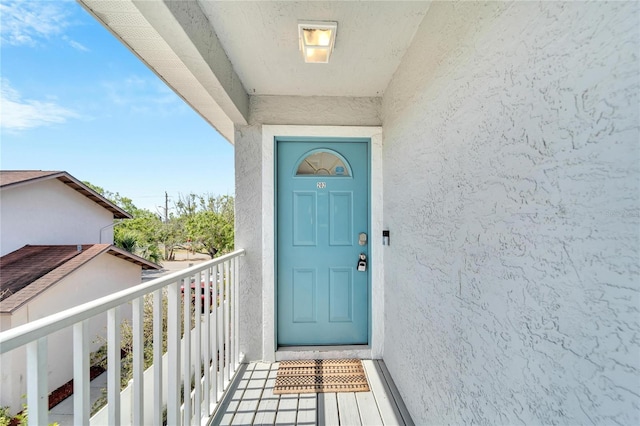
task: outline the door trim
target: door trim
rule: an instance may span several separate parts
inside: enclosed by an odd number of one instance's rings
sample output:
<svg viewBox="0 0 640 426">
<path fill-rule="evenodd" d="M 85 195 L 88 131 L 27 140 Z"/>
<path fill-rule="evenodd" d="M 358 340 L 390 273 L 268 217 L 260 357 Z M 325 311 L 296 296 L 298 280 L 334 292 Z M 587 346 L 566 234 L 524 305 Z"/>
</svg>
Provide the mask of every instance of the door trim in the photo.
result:
<svg viewBox="0 0 640 426">
<path fill-rule="evenodd" d="M 369 220 L 371 232 L 370 238 L 371 286 L 369 333 L 369 346 L 365 352 L 360 352 L 363 358 L 381 358 L 383 353 L 384 283 L 382 232 L 383 225 L 382 184 L 382 127 L 270 125 L 262 125 L 262 180 L 263 184 L 262 201 L 262 283 L 262 317 L 263 329 L 262 338 L 263 360 L 272 362 L 276 361 L 276 327 L 275 258 L 276 239 L 275 230 L 275 177 L 275 150 L 276 138 L 283 137 L 370 138 L 370 216 Z"/>
</svg>

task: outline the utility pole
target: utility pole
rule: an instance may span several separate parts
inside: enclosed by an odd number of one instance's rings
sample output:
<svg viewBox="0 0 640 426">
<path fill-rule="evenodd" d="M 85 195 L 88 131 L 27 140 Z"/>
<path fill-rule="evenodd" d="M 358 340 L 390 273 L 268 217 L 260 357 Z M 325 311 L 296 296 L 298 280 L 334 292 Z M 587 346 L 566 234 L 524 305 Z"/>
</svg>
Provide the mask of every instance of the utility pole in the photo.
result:
<svg viewBox="0 0 640 426">
<path fill-rule="evenodd" d="M 169 199 L 167 191 L 165 191 L 165 213 L 164 217 L 165 219 L 165 223 L 168 223 L 168 201 Z"/>
</svg>

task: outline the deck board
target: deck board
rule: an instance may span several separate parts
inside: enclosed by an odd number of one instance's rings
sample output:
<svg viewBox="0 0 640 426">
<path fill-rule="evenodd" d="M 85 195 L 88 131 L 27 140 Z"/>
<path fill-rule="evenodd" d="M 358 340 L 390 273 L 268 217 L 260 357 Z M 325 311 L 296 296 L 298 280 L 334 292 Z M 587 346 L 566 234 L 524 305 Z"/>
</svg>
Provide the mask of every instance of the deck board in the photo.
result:
<svg viewBox="0 0 640 426">
<path fill-rule="evenodd" d="M 386 384 L 386 380 L 382 377 L 376 361 L 370 360 L 363 360 L 362 362 L 366 372 L 370 387 L 376 398 L 376 402 L 384 425 L 404 424 L 402 418 L 393 398 L 390 394 L 390 390 Z"/>
<path fill-rule="evenodd" d="M 337 393 L 338 410 L 340 419 L 340 424 L 352 426 L 357 426 L 362 424 L 359 413 L 357 405 L 357 401 L 354 392 L 343 392 L 341 393 Z"/>
<path fill-rule="evenodd" d="M 222 398 L 221 403 L 212 420 L 213 423 L 217 425 L 231 425 L 234 416 L 248 382 L 252 372 L 255 367 L 255 364 L 249 364 L 241 367 L 238 372 L 237 378 L 228 389 L 228 393 Z"/>
<path fill-rule="evenodd" d="M 299 394 L 287 394 L 285 395 L 281 395 L 275 422 L 276 425 L 295 425 L 296 421 L 298 405 L 298 398 Z"/>
<path fill-rule="evenodd" d="M 382 361 L 374 360 L 363 360 L 363 364 L 370 386 L 370 392 L 344 393 L 291 394 L 275 395 L 273 391 L 278 364 L 252 363 L 241 368 L 209 424 L 216 425 L 266 425 L 317 426 L 394 425 L 414 425 L 386 367 Z"/>
<path fill-rule="evenodd" d="M 254 425 L 273 425 L 275 422 L 278 405 L 280 397 L 274 394 L 273 390 L 275 383 L 275 377 L 277 369 L 277 365 L 274 369 L 269 370 L 265 386 L 254 420 Z"/>
<path fill-rule="evenodd" d="M 301 394 L 299 397 L 297 418 L 296 425 L 303 426 L 311 426 L 316 424 L 317 404 L 317 394 Z"/>
<path fill-rule="evenodd" d="M 381 417 L 374 397 L 372 392 L 359 392 L 355 394 L 359 412 L 361 421 L 363 425 L 371 426 L 384 425 Z"/>
<path fill-rule="evenodd" d="M 317 417 L 319 425 L 339 425 L 339 415 L 338 413 L 336 393 L 322 393 L 317 395 L 317 404 L 318 410 Z"/>
<path fill-rule="evenodd" d="M 243 425 L 252 424 L 266 384 L 266 378 L 260 378 L 256 379 L 252 376 L 243 394 L 235 415 L 231 424 L 234 425 Z"/>
<path fill-rule="evenodd" d="M 384 362 L 380 361 L 377 361 L 378 366 L 383 374 L 389 388 L 396 404 L 399 410 L 404 422 L 408 426 L 416 426 L 412 420 L 404 402 L 395 384 L 392 379 L 392 377 L 386 366 Z"/>
</svg>

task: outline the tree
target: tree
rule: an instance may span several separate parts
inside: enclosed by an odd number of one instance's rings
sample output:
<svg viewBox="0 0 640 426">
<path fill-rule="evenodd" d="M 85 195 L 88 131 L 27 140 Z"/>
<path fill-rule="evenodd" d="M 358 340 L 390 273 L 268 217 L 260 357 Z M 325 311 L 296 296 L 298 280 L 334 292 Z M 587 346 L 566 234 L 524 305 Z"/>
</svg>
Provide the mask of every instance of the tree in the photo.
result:
<svg viewBox="0 0 640 426">
<path fill-rule="evenodd" d="M 156 263 L 162 259 L 162 254 L 158 245 L 161 221 L 155 214 L 148 210 L 139 208 L 135 206 L 130 198 L 122 196 L 118 193 L 104 190 L 103 188 L 84 181 L 83 183 L 119 207 L 131 214 L 133 218 L 117 222 L 114 227 L 114 244 L 123 249 Z"/>
<path fill-rule="evenodd" d="M 114 226 L 114 242 L 117 246 L 157 263 L 162 259 L 173 260 L 175 249 L 181 247 L 190 240 L 192 250 L 214 257 L 219 254 L 230 252 L 234 245 L 234 197 L 228 195 L 218 196 L 207 194 L 200 195 L 192 193 L 185 195 L 180 194 L 178 200 L 174 205 L 175 214 L 171 214 L 164 221 L 151 211 L 136 207 L 131 199 L 109 191 L 88 182 L 83 183 L 132 215 L 132 219 L 120 221 Z M 164 253 L 160 250 L 164 247 Z"/>
<path fill-rule="evenodd" d="M 219 254 L 229 252 L 233 249 L 234 241 L 234 198 L 228 195 L 216 197 L 209 195 L 199 197 L 199 201 L 200 209 L 189 215 L 185 219 L 185 227 L 187 236 L 192 242 L 195 251 L 207 254 L 212 258 Z"/>
<path fill-rule="evenodd" d="M 166 221 L 161 224 L 159 231 L 159 241 L 164 247 L 164 259 L 169 260 L 175 260 L 175 249 L 180 247 L 184 242 L 187 239 L 184 227 L 184 219 L 173 215 L 171 215 Z"/>
<path fill-rule="evenodd" d="M 116 205 L 133 216 L 135 217 L 139 210 L 133 203 L 132 199 L 122 196 L 117 192 L 114 193 L 96 185 L 94 185 L 87 181 L 83 181 L 83 185 L 84 184 Z"/>
<path fill-rule="evenodd" d="M 130 240 L 135 240 L 133 252 L 123 245 L 122 248 L 156 263 L 162 259 L 162 255 L 158 243 L 160 241 L 162 224 L 159 218 L 151 212 L 145 209 L 137 209 L 136 207 L 134 218 L 119 222 L 114 228 L 114 240 L 117 246 L 119 241 L 128 241 L 131 247 Z"/>
<path fill-rule="evenodd" d="M 191 193 L 185 196 L 179 193 L 178 200 L 174 204 L 178 217 L 187 217 L 195 215 L 198 210 L 198 205 L 201 205 L 203 196 L 201 196 Z"/>
<path fill-rule="evenodd" d="M 129 231 L 117 230 L 120 232 L 114 232 L 114 245 L 127 251 L 133 253 L 135 252 L 137 245 L 138 237 L 133 231 Z"/>
</svg>

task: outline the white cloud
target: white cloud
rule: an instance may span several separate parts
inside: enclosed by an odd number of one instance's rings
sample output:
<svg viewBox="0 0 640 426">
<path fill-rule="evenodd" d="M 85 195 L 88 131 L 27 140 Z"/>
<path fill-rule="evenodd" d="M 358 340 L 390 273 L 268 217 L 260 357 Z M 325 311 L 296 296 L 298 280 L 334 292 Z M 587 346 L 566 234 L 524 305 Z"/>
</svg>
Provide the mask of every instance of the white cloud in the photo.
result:
<svg viewBox="0 0 640 426">
<path fill-rule="evenodd" d="M 3 1 L 0 5 L 0 36 L 2 44 L 15 45 L 36 45 L 39 40 L 61 33 L 68 25 L 67 19 L 68 15 L 63 6 L 67 2 L 49 1 Z"/>
<path fill-rule="evenodd" d="M 0 128 L 16 131 L 59 123 L 65 123 L 68 119 L 80 117 L 77 113 L 50 101 L 43 101 L 26 99 L 22 99 L 20 93 L 11 87 L 9 83 L 6 79 L 2 79 L 0 83 Z"/>
<path fill-rule="evenodd" d="M 91 50 L 82 44 L 76 41 L 65 37 L 65 39 L 69 44 L 70 46 L 79 51 L 85 52 L 89 52 Z"/>
<path fill-rule="evenodd" d="M 132 75 L 120 81 L 107 81 L 102 83 L 102 86 L 105 90 L 105 96 L 108 100 L 119 108 L 126 108 L 131 113 L 142 115 L 162 115 L 166 116 L 186 111 L 187 108 L 183 101 L 177 96 L 162 82 L 154 78 L 144 78 L 137 75 Z"/>
</svg>

